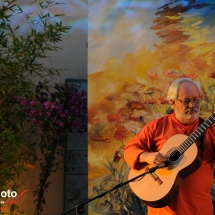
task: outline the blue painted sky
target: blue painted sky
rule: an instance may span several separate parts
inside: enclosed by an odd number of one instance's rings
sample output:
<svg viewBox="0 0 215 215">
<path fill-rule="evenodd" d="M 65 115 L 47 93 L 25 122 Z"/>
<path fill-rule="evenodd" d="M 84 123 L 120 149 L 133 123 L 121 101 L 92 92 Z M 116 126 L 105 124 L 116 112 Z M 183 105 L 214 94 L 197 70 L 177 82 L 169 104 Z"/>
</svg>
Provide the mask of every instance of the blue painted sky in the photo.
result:
<svg viewBox="0 0 215 215">
<path fill-rule="evenodd" d="M 156 35 L 156 31 L 152 30 L 151 27 L 156 24 L 153 21 L 160 16 L 168 16 L 168 15 L 180 17 L 184 19 L 199 18 L 200 22 L 191 23 L 199 28 L 207 28 L 208 32 L 209 32 L 206 39 L 213 40 L 214 36 L 215 14 L 215 1 L 195 1 L 195 3 L 190 3 L 194 1 L 183 1 L 145 0 L 90 0 L 88 3 L 88 38 L 89 43 L 88 68 L 88 73 L 96 72 L 102 70 L 105 63 L 109 58 L 115 58 L 120 62 L 127 53 L 132 53 L 143 47 L 152 51 L 156 49 L 155 44 L 158 45 L 163 41 Z"/>
</svg>

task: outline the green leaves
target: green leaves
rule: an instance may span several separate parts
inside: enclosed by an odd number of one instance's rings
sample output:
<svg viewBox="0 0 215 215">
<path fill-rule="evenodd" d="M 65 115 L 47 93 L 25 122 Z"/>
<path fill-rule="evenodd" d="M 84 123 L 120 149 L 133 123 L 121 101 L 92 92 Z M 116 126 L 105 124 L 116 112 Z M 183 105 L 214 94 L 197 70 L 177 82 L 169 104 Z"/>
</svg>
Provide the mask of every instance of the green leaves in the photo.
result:
<svg viewBox="0 0 215 215">
<path fill-rule="evenodd" d="M 32 1 L 31 6 L 39 7 L 39 12 L 36 17 L 35 14 L 27 14 L 17 2 L 17 0 L 4 0 L 1 5 L 0 14 L 0 189 L 3 190 L 9 187 L 12 181 L 14 188 L 19 188 L 18 179 L 21 173 L 26 170 L 26 163 L 32 162 L 32 157 L 35 158 L 33 147 L 34 139 L 32 139 L 32 133 L 35 134 L 32 125 L 28 123 L 26 116 L 26 111 L 19 103 L 19 97 L 30 98 L 34 97 L 35 82 L 34 78 L 41 79 L 46 76 L 51 77 L 59 75 L 60 70 L 45 65 L 44 61 L 50 61 L 50 52 L 56 52 L 59 48 L 57 44 L 62 40 L 62 35 L 68 32 L 70 27 L 63 24 L 60 18 L 63 14 L 53 14 L 49 13 L 49 7 L 54 5 L 58 6 L 59 3 L 54 0 L 42 1 Z M 41 134 L 41 143 L 37 141 L 37 146 L 41 147 L 42 154 L 44 153 L 45 160 L 41 164 L 41 177 L 42 185 L 41 189 L 37 192 L 38 196 L 35 215 L 40 214 L 43 210 L 43 204 L 45 203 L 44 192 L 47 190 L 49 183 L 47 179 L 52 172 L 52 168 L 55 164 L 56 146 L 51 145 L 55 139 L 51 132 L 46 134 Z M 12 21 L 21 15 L 26 18 L 25 21 L 28 27 L 24 32 L 18 23 L 15 27 Z M 11 208 L 11 215 L 15 213 L 17 208 L 14 204 Z M 47 144 L 47 148 L 43 147 Z M 44 176 L 44 170 L 46 175 Z"/>
</svg>

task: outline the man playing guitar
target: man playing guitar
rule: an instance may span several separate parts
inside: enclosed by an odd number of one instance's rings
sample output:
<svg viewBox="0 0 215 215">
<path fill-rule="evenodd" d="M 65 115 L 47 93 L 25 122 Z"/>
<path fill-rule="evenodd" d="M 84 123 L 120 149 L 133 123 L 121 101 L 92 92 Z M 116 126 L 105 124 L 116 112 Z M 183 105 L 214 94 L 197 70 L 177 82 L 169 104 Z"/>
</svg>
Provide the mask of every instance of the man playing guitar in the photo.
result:
<svg viewBox="0 0 215 215">
<path fill-rule="evenodd" d="M 188 78 L 178 78 L 171 85 L 168 92 L 167 98 L 174 112 L 170 114 L 154 120 L 146 124 L 139 133 L 128 142 L 124 150 L 124 159 L 131 169 L 130 178 L 134 177 L 153 166 L 164 163 L 164 167 L 155 171 L 154 173 L 150 173 L 141 179 L 130 183 L 131 188 L 137 196 L 143 200 L 148 206 L 148 215 L 213 215 L 213 206 L 210 192 L 213 182 L 213 165 L 215 158 L 215 113 L 201 125 L 200 120 L 200 103 L 202 96 L 202 88 L 198 83 Z M 202 140 L 199 139 L 203 136 Z"/>
</svg>

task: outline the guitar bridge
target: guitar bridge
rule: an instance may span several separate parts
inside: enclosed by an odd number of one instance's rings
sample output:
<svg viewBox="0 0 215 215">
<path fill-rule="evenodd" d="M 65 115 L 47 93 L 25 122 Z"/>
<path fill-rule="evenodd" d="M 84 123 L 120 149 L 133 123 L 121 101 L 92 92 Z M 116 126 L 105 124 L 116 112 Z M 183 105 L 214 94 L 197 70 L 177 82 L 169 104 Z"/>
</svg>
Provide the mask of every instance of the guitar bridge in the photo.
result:
<svg viewBox="0 0 215 215">
<path fill-rule="evenodd" d="M 149 171 L 149 175 L 160 185 L 164 182 L 159 178 L 157 174 L 153 172 L 151 174 Z M 150 168 L 146 167 L 146 171 L 150 170 L 148 169 Z"/>
</svg>

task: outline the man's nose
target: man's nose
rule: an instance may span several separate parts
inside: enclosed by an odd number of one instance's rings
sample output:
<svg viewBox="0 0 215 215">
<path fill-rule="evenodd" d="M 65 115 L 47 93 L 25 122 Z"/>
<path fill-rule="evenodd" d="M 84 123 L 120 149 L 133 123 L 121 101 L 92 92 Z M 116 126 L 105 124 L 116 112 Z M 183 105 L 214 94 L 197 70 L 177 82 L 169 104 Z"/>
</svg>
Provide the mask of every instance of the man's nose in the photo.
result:
<svg viewBox="0 0 215 215">
<path fill-rule="evenodd" d="M 187 106 L 191 107 L 194 107 L 195 105 L 193 101 L 190 101 L 189 105 Z"/>
</svg>

